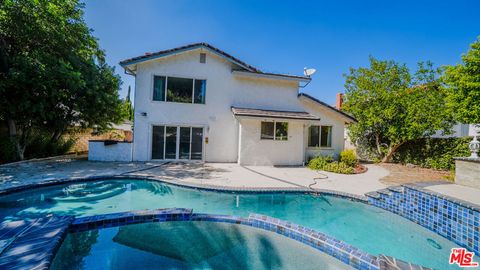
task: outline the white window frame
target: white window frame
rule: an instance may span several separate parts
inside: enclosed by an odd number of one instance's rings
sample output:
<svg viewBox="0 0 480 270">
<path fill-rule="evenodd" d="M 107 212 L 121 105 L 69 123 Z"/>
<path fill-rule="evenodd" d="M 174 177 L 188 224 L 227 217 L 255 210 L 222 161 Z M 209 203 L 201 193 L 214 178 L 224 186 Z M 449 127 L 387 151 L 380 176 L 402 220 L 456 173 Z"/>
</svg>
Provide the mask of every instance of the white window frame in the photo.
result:
<svg viewBox="0 0 480 270">
<path fill-rule="evenodd" d="M 170 103 L 185 104 L 206 105 L 206 92 L 208 91 L 205 91 L 205 103 L 196 103 L 194 102 L 195 96 L 195 82 L 198 80 L 203 80 L 207 85 L 207 79 L 201 78 L 192 78 L 177 76 L 172 76 L 153 74 L 152 77 L 150 99 L 151 102 L 159 102 Z M 167 99 L 168 85 L 168 78 L 170 77 L 184 79 L 191 79 L 192 81 L 192 91 L 191 102 L 187 103 L 181 102 L 168 101 Z M 155 79 L 156 75 L 158 77 L 165 77 L 164 94 L 164 101 L 159 100 L 155 100 L 153 99 L 153 95 L 155 83 Z"/>
<path fill-rule="evenodd" d="M 261 121 L 260 128 L 260 140 L 265 141 L 288 141 L 289 134 L 289 130 L 288 125 L 289 127 L 289 122 L 287 121 L 278 121 L 274 120 L 272 121 Z M 274 123 L 273 134 L 273 139 L 266 139 L 262 138 L 261 130 L 261 126 L 263 122 L 267 122 L 268 123 L 272 122 Z M 276 132 L 276 126 L 277 122 L 286 123 L 287 123 L 287 131 L 286 140 L 283 140 L 277 139 Z"/>
<path fill-rule="evenodd" d="M 308 127 L 307 147 L 311 149 L 332 149 L 333 147 L 333 125 L 312 125 Z M 312 127 L 315 126 L 319 127 L 318 142 L 319 147 L 312 146 L 308 146 L 310 137 L 310 128 Z M 321 146 L 322 140 L 321 141 L 322 128 L 324 127 L 329 127 L 331 128 L 330 139 L 331 145 L 329 146 Z"/>
</svg>

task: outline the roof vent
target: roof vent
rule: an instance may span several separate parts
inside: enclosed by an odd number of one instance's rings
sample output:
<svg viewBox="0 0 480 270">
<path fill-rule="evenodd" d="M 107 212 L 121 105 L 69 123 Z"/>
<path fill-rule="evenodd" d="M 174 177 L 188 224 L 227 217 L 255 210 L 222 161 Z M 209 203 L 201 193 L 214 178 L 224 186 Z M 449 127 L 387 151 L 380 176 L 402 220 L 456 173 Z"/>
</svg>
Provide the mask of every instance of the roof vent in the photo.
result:
<svg viewBox="0 0 480 270">
<path fill-rule="evenodd" d="M 150 52 L 145 52 L 144 54 L 145 56 L 149 56 L 153 54 Z"/>
<path fill-rule="evenodd" d="M 206 63 L 206 53 L 200 53 L 200 63 Z"/>
</svg>

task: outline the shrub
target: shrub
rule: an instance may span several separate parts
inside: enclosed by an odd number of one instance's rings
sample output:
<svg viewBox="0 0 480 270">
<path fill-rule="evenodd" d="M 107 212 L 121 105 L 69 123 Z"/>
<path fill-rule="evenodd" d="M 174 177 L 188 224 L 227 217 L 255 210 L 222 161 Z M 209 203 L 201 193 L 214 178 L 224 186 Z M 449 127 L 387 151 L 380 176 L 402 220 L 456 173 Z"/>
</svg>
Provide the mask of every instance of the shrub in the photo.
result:
<svg viewBox="0 0 480 270">
<path fill-rule="evenodd" d="M 344 162 L 335 162 L 337 161 L 329 163 L 322 169 L 325 171 L 343 174 L 353 174 L 355 169 Z"/>
<path fill-rule="evenodd" d="M 73 137 L 66 138 L 61 136 L 57 141 L 50 140 L 50 133 L 36 130 L 37 131 L 32 132 L 31 141 L 27 147 L 25 153 L 25 159 L 38 158 L 53 156 L 62 155 L 68 153 L 71 148 L 75 145 L 76 139 Z"/>
<path fill-rule="evenodd" d="M 346 164 L 350 167 L 354 167 L 358 165 L 358 160 L 355 151 L 352 149 L 348 149 L 350 150 L 345 150 L 340 153 L 340 162 L 342 162 Z"/>
<path fill-rule="evenodd" d="M 8 162 L 15 160 L 15 147 L 8 136 L 6 135 L 4 136 L 0 136 L 0 164 Z"/>
<path fill-rule="evenodd" d="M 340 162 L 334 161 L 333 157 L 329 156 L 319 156 L 314 158 L 308 163 L 308 167 L 313 170 L 320 170 L 337 173 L 346 174 L 353 174 L 354 172 L 354 168 L 346 163 L 341 161 Z"/>
<path fill-rule="evenodd" d="M 45 131 L 37 130 L 33 130 L 31 136 L 30 140 L 24 154 L 26 159 L 39 158 L 60 155 L 68 153 L 74 145 L 77 139 L 73 137 L 66 138 L 62 136 L 58 141 L 54 141 L 50 140 L 51 134 Z M 11 141 L 7 134 L 2 133 L 0 136 L 0 164 L 3 163 L 12 162 L 16 161 L 16 152 L 14 144 Z"/>
<path fill-rule="evenodd" d="M 455 166 L 453 157 L 469 156 L 470 154 L 468 147 L 468 143 L 472 138 L 424 138 L 415 141 L 409 142 L 401 146 L 393 157 L 393 161 L 404 164 L 411 163 L 421 167 L 446 170 L 453 170 Z"/>
<path fill-rule="evenodd" d="M 310 169 L 315 170 L 323 170 L 324 167 L 328 164 L 334 161 L 332 156 L 317 156 L 309 161 L 308 166 Z"/>
</svg>

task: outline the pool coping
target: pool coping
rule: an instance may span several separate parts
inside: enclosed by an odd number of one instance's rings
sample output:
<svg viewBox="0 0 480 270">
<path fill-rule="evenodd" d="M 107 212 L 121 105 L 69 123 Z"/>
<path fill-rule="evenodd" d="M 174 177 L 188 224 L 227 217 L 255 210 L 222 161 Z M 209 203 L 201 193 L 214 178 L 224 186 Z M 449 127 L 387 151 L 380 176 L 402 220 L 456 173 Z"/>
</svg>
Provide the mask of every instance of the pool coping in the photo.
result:
<svg viewBox="0 0 480 270">
<path fill-rule="evenodd" d="M 27 230 L 28 241 L 13 241 L 5 252 L 12 254 L 11 250 L 20 250 L 24 244 L 37 244 L 37 248 L 29 253 L 14 252 L 14 256 L 4 256 L 6 253 L 0 253 L 0 266 L 4 265 L 29 269 L 48 269 L 68 232 L 72 233 L 144 223 L 181 221 L 220 222 L 247 226 L 275 233 L 312 247 L 318 251 L 335 258 L 341 262 L 359 270 L 372 269 L 429 269 L 404 262 L 384 255 L 376 256 L 370 254 L 335 238 L 315 230 L 293 223 L 268 216 L 252 213 L 247 218 L 235 216 L 198 213 L 193 213 L 192 209 L 180 208 L 167 208 L 163 209 L 132 211 L 75 218 L 71 216 L 54 216 L 38 219 L 32 222 L 41 223 L 47 223 L 54 219 L 61 222 L 42 230 L 31 232 Z M 41 234 L 44 236 L 56 232 L 53 241 L 44 241 L 40 243 L 35 243 L 36 238 L 32 236 Z M 33 253 L 37 257 L 41 257 L 39 261 L 26 260 L 24 259 Z M 404 268 L 400 266 L 413 266 L 418 268 Z M 0 229 L 0 237 L 6 234 Z M 388 268 L 391 266 L 400 268 Z"/>
<path fill-rule="evenodd" d="M 214 185 L 198 184 L 182 181 L 173 181 L 154 176 L 134 175 L 118 174 L 116 175 L 107 175 L 84 177 L 76 177 L 49 179 L 48 180 L 22 184 L 16 186 L 12 186 L 4 188 L 0 187 L 0 196 L 6 195 L 31 189 L 58 185 L 79 182 L 84 182 L 102 180 L 147 180 L 160 182 L 180 187 L 206 191 L 244 194 L 253 193 L 261 193 L 265 194 L 272 193 L 294 193 L 303 194 L 307 193 L 316 194 L 322 194 L 368 203 L 368 197 L 334 190 L 309 188 L 291 187 L 281 187 L 277 188 L 273 187 L 233 187 Z"/>
</svg>

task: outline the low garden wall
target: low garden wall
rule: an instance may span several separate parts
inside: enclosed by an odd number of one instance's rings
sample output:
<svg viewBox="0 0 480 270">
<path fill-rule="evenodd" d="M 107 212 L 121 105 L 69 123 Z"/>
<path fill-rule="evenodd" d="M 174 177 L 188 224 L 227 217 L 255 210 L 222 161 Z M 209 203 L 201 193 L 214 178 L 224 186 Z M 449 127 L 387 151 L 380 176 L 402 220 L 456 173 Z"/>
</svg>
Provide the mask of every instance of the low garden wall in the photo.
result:
<svg viewBox="0 0 480 270">
<path fill-rule="evenodd" d="M 455 158 L 455 164 L 456 168 L 455 173 L 455 183 L 466 186 L 469 186 L 475 188 L 480 189 L 480 158 Z"/>
<path fill-rule="evenodd" d="M 133 143 L 129 142 L 116 141 L 102 140 L 89 140 L 89 145 L 88 160 L 95 161 L 132 161 L 132 149 Z"/>
</svg>

